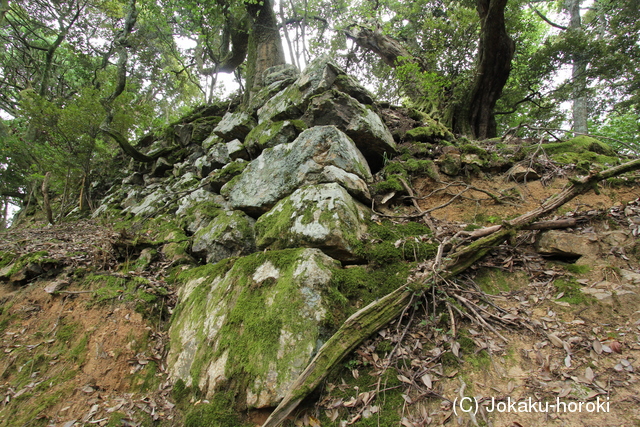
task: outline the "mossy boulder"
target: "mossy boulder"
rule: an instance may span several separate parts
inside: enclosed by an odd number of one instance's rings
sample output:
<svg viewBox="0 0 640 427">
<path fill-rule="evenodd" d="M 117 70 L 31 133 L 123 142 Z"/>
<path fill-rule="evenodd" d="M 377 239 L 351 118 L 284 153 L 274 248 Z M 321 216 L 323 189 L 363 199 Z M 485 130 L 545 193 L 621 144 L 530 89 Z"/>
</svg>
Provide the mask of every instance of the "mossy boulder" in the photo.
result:
<svg viewBox="0 0 640 427">
<path fill-rule="evenodd" d="M 214 171 L 210 174 L 209 181 L 209 185 L 211 190 L 215 192 L 219 192 L 223 186 L 232 180 L 233 178 L 242 173 L 249 163 L 241 159 L 239 159 L 226 165 L 220 169 Z"/>
<path fill-rule="evenodd" d="M 367 160 L 374 171 L 382 167 L 385 154 L 392 155 L 396 153 L 396 145 L 392 135 L 382 121 L 379 115 L 370 108 L 365 106 L 349 95 L 334 89 L 323 93 L 312 98 L 306 111 L 302 118 L 308 126 L 334 125 L 350 137 Z"/>
<path fill-rule="evenodd" d="M 238 112 L 230 112 L 224 115 L 222 119 L 212 132 L 227 142 L 231 141 L 235 139 L 243 140 L 253 127 L 257 124 L 251 115 L 245 112 L 240 111 Z"/>
<path fill-rule="evenodd" d="M 192 254 L 205 258 L 208 263 L 215 263 L 228 257 L 246 255 L 252 253 L 255 249 L 255 243 L 254 228 L 255 220 L 249 217 L 241 211 L 227 211 L 219 214 L 206 226 L 199 229 L 193 237 Z"/>
<path fill-rule="evenodd" d="M 417 127 L 406 132 L 405 139 L 410 141 L 425 142 L 432 142 L 440 140 L 453 140 L 454 136 L 451 132 L 445 125 L 434 119 L 429 118 L 424 119 L 421 126 Z"/>
<path fill-rule="evenodd" d="M 314 247 L 319 248 L 332 257 L 341 261 L 351 262 L 363 259 L 354 253 L 356 243 L 366 230 L 365 221 L 371 214 L 367 208 L 353 199 L 346 190 L 336 183 L 304 186 L 279 202 L 270 211 L 259 218 L 256 223 L 256 240 L 258 249 L 279 249 L 301 247 Z"/>
<path fill-rule="evenodd" d="M 298 135 L 308 127 L 302 120 L 286 120 L 277 122 L 265 121 L 256 126 L 247 136 L 244 144 L 246 148 L 252 155 L 256 156 L 260 154 L 264 149 L 273 147 L 277 145 L 289 143 L 295 140 Z"/>
<path fill-rule="evenodd" d="M 614 165 L 620 162 L 619 158 L 614 150 L 609 146 L 594 138 L 586 136 L 579 136 L 565 142 L 553 143 L 548 143 L 541 146 L 545 152 L 555 161 L 562 164 L 575 164 L 582 173 L 588 173 L 593 164 L 600 165 Z M 537 147 L 533 147 L 529 150 L 535 150 Z"/>
<path fill-rule="evenodd" d="M 290 249 L 280 251 L 261 252 L 237 259 L 228 259 L 216 264 L 195 268 L 182 273 L 178 279 L 181 283 L 180 300 L 173 314 L 170 331 L 170 348 L 167 360 L 171 377 L 175 381 L 182 380 L 186 386 L 198 387 L 205 398 L 211 398 L 217 391 L 224 390 L 236 396 L 236 404 L 243 404 L 248 408 L 275 407 L 326 338 L 323 325 L 330 308 L 322 296 L 331 278 L 331 269 L 337 267 L 336 262 L 317 249 Z"/>
<path fill-rule="evenodd" d="M 292 143 L 279 145 L 266 150 L 256 159 L 249 164 L 242 174 L 235 178 L 221 189 L 221 194 L 227 194 L 232 208 L 243 210 L 253 216 L 265 213 L 279 201 L 304 185 L 336 182 L 343 186 L 351 195 L 363 201 L 370 198 L 367 184 L 372 178 L 367 162 L 350 138 L 333 126 L 318 126 L 306 130 Z"/>
<path fill-rule="evenodd" d="M 309 65 L 291 85 L 268 100 L 257 112 L 259 124 L 266 120 L 275 121 L 300 118 L 305 111 L 312 97 L 335 87 L 361 101 L 368 104 L 371 98 L 367 91 L 352 78 L 348 78 L 345 72 L 334 62 L 327 55 L 313 61 Z"/>
<path fill-rule="evenodd" d="M 195 120 L 192 123 L 191 143 L 200 144 L 206 139 L 208 138 L 214 128 L 218 125 L 222 118 L 223 117 L 217 116 L 211 116 L 207 117 L 202 117 Z"/>
</svg>

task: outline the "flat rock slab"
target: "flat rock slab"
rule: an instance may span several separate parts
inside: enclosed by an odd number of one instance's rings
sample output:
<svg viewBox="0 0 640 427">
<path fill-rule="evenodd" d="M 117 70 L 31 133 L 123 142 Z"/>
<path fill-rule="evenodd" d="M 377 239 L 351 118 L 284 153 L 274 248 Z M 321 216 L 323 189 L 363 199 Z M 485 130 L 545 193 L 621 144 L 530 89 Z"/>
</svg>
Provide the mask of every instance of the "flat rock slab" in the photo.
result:
<svg viewBox="0 0 640 427">
<path fill-rule="evenodd" d="M 242 174 L 222 188 L 221 193 L 228 196 L 232 207 L 246 212 L 253 216 L 258 216 L 270 210 L 278 201 L 291 194 L 297 189 L 305 185 L 336 182 L 343 186 L 355 198 L 365 201 L 370 198 L 367 184 L 372 178 L 368 164 L 351 139 L 334 126 L 319 126 L 303 131 L 293 143 L 279 145 L 265 151 L 256 159 L 249 164 Z"/>
<path fill-rule="evenodd" d="M 247 408 L 275 407 L 327 337 L 323 336 L 323 326 L 328 310 L 322 294 L 331 279 L 331 269 L 338 263 L 317 249 L 292 249 L 255 254 L 193 269 L 181 276 L 180 301 L 174 312 L 170 331 L 169 372 L 174 382 L 181 378 L 187 386 L 196 385 L 208 399 L 219 389 L 231 390 L 238 396 L 245 396 Z M 239 397 L 237 401 L 244 402 L 245 398 Z"/>
</svg>

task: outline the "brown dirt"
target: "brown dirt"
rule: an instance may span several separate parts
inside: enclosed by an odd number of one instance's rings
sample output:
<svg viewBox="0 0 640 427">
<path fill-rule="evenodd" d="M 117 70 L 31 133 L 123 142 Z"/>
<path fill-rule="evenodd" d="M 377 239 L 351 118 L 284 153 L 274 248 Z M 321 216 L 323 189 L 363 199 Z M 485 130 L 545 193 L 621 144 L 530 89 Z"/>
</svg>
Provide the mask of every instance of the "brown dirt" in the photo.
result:
<svg viewBox="0 0 640 427">
<path fill-rule="evenodd" d="M 14 388 L 18 385 L 21 367 L 15 363 L 43 356 L 49 362 L 33 375 L 33 381 L 51 385 L 33 392 L 26 386 L 28 397 L 19 403 L 24 407 L 37 407 L 40 401 L 52 399 L 51 403 L 33 416 L 48 419 L 52 426 L 73 420 L 101 421 L 96 425 L 105 425 L 114 412 L 119 412 L 132 422 L 146 419 L 149 401 L 158 401 L 157 410 L 164 411 L 161 418 L 167 420 L 176 419 L 170 404 L 168 408 L 163 407 L 168 391 L 160 392 L 156 389 L 142 390 L 143 379 L 150 375 L 157 376 L 159 385 L 167 379 L 161 371 L 148 373 L 148 364 L 155 361 L 155 347 L 164 345 L 162 334 L 129 305 L 116 301 L 94 304 L 92 294 L 73 283 L 64 290 L 78 294 L 48 295 L 43 289 L 50 282 L 40 281 L 20 289 L 9 285 L 0 285 L 0 293 L 4 305 L 3 318 L 10 319 L 4 328 L 1 343 L 3 355 L 0 359 L 1 384 L 0 391 L 7 398 L 0 412 L 0 425 L 14 426 L 12 418 L 16 416 L 11 404 L 12 397 L 21 390 Z M 61 342 L 60 333 L 72 324 L 73 333 L 67 341 Z M 86 344 L 76 360 L 69 355 L 80 345 L 84 337 Z M 61 383 L 56 382 L 56 377 L 72 371 L 70 379 Z M 88 417 L 93 407 L 96 413 Z"/>
</svg>

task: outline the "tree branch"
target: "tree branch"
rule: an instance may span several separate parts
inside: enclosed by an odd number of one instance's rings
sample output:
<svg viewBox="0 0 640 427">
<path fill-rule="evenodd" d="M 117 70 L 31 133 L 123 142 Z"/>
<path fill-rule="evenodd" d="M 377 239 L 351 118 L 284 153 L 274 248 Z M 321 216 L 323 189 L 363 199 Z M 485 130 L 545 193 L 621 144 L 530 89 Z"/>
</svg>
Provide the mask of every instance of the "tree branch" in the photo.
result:
<svg viewBox="0 0 640 427">
<path fill-rule="evenodd" d="M 566 30 L 569 28 L 555 23 L 551 21 L 543 14 L 536 8 L 530 3 L 529 2 L 529 7 L 544 21 L 551 26 L 562 30 Z"/>
</svg>

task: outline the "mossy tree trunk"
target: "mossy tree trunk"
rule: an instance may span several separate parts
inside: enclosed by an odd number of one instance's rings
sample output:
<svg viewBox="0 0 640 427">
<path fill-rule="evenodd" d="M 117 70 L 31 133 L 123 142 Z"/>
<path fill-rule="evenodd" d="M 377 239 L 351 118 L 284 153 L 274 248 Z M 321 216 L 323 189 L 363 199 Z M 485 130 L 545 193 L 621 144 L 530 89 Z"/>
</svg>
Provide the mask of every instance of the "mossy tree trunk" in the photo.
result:
<svg viewBox="0 0 640 427">
<path fill-rule="evenodd" d="M 476 241 L 446 257 L 446 261 L 432 272 L 428 273 L 417 283 L 409 283 L 365 307 L 352 315 L 322 347 L 300 376 L 296 380 L 279 405 L 261 427 L 278 427 L 298 404 L 314 390 L 335 366 L 358 345 L 376 331 L 382 328 L 395 318 L 401 315 L 410 301 L 412 294 L 420 294 L 441 282 L 459 274 L 485 256 L 488 252 L 543 215 L 549 214 L 575 197 L 595 188 L 599 181 L 628 172 L 640 169 L 640 159 L 577 180 L 560 192 L 546 200 L 541 206 L 510 221 L 504 222 L 500 228 L 492 234 Z"/>
</svg>

